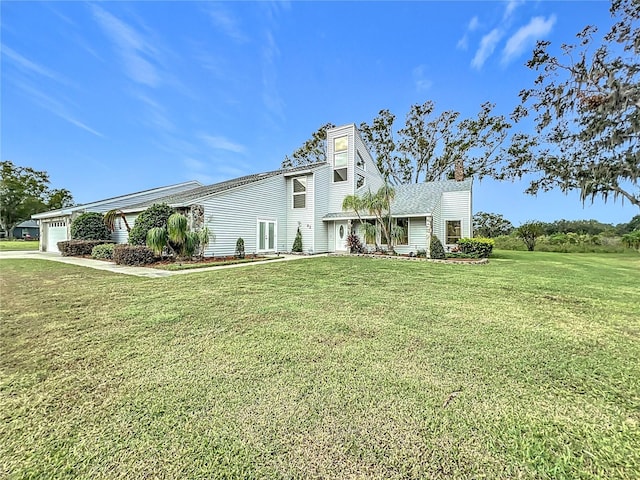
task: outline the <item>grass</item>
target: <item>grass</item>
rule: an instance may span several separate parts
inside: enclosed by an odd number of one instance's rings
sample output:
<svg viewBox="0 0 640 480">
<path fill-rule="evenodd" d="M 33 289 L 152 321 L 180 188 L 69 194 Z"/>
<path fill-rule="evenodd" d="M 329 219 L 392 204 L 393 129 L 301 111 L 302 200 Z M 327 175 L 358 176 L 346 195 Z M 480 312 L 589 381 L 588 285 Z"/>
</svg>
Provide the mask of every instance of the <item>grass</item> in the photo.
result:
<svg viewBox="0 0 640 480">
<path fill-rule="evenodd" d="M 11 240 L 2 240 L 0 243 L 0 251 L 9 251 L 32 250 L 38 250 L 39 245 L 39 241 Z"/>
<path fill-rule="evenodd" d="M 136 278 L 40 260 L 2 260 L 0 359 L 0 478 L 416 478 L 631 479 L 640 477 L 640 256 L 538 253 L 498 251 L 488 266 L 385 261 L 350 257 L 318 258 L 157 279 Z"/>
<path fill-rule="evenodd" d="M 281 259 L 283 257 L 260 257 L 258 258 L 251 258 L 227 260 L 212 262 L 190 263 L 181 263 L 181 262 L 162 264 L 158 264 L 153 267 L 158 269 L 172 271 L 186 270 L 193 269 L 223 266 L 261 261 L 265 261 Z"/>
</svg>

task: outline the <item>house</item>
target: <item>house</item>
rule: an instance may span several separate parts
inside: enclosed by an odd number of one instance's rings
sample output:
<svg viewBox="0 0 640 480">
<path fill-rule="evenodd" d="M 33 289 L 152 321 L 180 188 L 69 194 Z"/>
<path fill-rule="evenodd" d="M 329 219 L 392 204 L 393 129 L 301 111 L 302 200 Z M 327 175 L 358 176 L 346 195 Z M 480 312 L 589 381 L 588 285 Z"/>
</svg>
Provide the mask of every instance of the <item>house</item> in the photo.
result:
<svg viewBox="0 0 640 480">
<path fill-rule="evenodd" d="M 327 130 L 327 161 L 251 175 L 207 186 L 191 182 L 74 207 L 65 211 L 49 212 L 32 216 L 42 222 L 41 250 L 54 251 L 56 242 L 68 238 L 69 221 L 82 211 L 104 212 L 116 208 L 124 213 L 128 225 L 133 226 L 138 215 L 154 203 L 166 203 L 187 216 L 191 229 L 207 226 L 214 235 L 205 251 L 206 256 L 234 255 L 236 242 L 240 236 L 244 239 L 246 253 L 290 252 L 297 232 L 301 232 L 304 252 L 308 254 L 347 251 L 347 235 L 353 230 L 369 247 L 382 243 L 381 237 L 367 239 L 361 231 L 358 216 L 353 212 L 343 212 L 342 204 L 346 195 L 360 195 L 370 190 L 374 192 L 384 185 L 384 180 L 355 126 L 351 124 Z M 394 247 L 398 253 L 416 252 L 420 249 L 428 250 L 430 236 L 435 233 L 445 246 L 452 246 L 459 238 L 472 236 L 471 192 L 472 180 L 459 179 L 398 186 L 391 207 L 392 220 L 403 228 L 404 234 Z M 129 236 L 125 223 L 118 219 L 112 240 L 124 244 Z M 360 213 L 361 221 L 374 221 L 373 217 Z"/>
<path fill-rule="evenodd" d="M 22 222 L 15 226 L 13 230 L 12 237 L 16 239 L 34 239 L 34 240 L 39 238 L 39 231 L 40 229 L 37 220 L 27 220 Z"/>
</svg>

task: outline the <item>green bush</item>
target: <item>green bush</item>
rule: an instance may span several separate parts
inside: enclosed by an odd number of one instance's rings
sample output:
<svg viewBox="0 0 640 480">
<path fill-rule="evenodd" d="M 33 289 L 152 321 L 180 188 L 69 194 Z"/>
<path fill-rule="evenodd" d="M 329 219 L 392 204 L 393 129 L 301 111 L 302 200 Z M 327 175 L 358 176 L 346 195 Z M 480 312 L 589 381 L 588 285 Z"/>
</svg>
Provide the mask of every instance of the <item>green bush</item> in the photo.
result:
<svg viewBox="0 0 640 480">
<path fill-rule="evenodd" d="M 91 255 L 93 248 L 99 245 L 103 245 L 110 242 L 103 240 L 70 240 L 68 241 L 62 241 L 57 243 L 58 249 L 61 252 L 62 256 L 80 256 Z"/>
<path fill-rule="evenodd" d="M 113 253 L 115 244 L 110 243 L 106 244 L 98 245 L 94 246 L 91 252 L 91 256 L 95 259 L 99 259 L 112 260 L 113 258 Z"/>
<path fill-rule="evenodd" d="M 72 221 L 70 229 L 71 237 L 72 240 L 111 240 L 111 234 L 104 222 L 104 218 L 102 214 L 95 212 L 87 212 L 81 214 Z"/>
<path fill-rule="evenodd" d="M 430 258 L 435 259 L 445 259 L 445 252 L 442 244 L 438 237 L 434 235 L 431 236 Z"/>
<path fill-rule="evenodd" d="M 116 264 L 132 266 L 149 264 L 154 262 L 155 257 L 152 251 L 147 246 L 131 245 L 124 245 L 116 245 L 113 251 L 113 259 Z"/>
<path fill-rule="evenodd" d="M 458 245 L 462 253 L 475 257 L 482 258 L 488 258 L 491 254 L 495 243 L 494 239 L 478 237 L 476 238 L 463 238 L 458 241 Z"/>
<path fill-rule="evenodd" d="M 300 227 L 298 227 L 295 239 L 293 244 L 292 249 L 293 252 L 297 252 L 299 253 L 303 251 L 302 236 L 300 231 Z"/>
<path fill-rule="evenodd" d="M 244 241 L 242 237 L 241 237 L 237 239 L 235 253 L 236 258 L 240 258 L 241 259 L 245 258 L 245 246 Z"/>
<path fill-rule="evenodd" d="M 134 225 L 129 233 L 129 244 L 134 245 L 145 245 L 148 231 L 153 228 L 161 228 L 166 227 L 168 218 L 175 212 L 171 207 L 166 204 L 153 204 L 136 218 Z"/>
</svg>

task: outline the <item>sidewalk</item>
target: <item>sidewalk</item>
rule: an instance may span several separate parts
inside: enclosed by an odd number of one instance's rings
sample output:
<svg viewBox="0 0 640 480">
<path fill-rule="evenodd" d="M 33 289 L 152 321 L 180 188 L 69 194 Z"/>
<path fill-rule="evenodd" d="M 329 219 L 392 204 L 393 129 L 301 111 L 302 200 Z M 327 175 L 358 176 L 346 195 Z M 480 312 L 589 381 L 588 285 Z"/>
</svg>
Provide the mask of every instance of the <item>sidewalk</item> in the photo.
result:
<svg viewBox="0 0 640 480">
<path fill-rule="evenodd" d="M 268 263 L 275 263 L 285 261 L 299 260 L 314 257 L 303 255 L 290 255 L 282 254 L 280 259 L 207 267 L 173 271 L 169 271 L 146 267 L 125 266 L 105 261 L 86 258 L 72 257 L 64 257 L 57 253 L 53 253 L 34 251 L 8 251 L 4 252 L 0 252 L 0 260 L 5 259 L 31 259 L 46 260 L 86 267 L 116 273 L 141 277 L 156 278 L 197 273 L 230 268 L 246 267 Z"/>
</svg>

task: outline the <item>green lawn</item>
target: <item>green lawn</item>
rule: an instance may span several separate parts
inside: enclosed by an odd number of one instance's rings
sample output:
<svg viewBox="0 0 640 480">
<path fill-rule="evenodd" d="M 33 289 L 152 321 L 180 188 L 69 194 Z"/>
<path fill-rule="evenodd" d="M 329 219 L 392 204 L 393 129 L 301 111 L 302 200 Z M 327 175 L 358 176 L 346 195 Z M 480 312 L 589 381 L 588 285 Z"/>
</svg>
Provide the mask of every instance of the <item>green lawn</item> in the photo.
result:
<svg viewBox="0 0 640 480">
<path fill-rule="evenodd" d="M 488 265 L 452 265 L 342 257 L 309 259 L 157 279 L 130 277 L 40 260 L 1 260 L 0 399 L 0 478 L 413 478 L 636 479 L 640 477 L 640 255 L 610 255 L 498 252 Z"/>
<path fill-rule="evenodd" d="M 0 251 L 8 251 L 31 250 L 38 250 L 39 246 L 39 241 L 9 240 L 0 240 Z"/>
</svg>

